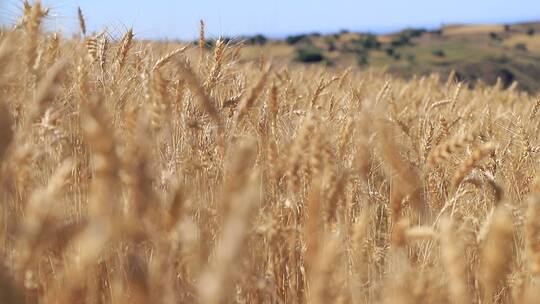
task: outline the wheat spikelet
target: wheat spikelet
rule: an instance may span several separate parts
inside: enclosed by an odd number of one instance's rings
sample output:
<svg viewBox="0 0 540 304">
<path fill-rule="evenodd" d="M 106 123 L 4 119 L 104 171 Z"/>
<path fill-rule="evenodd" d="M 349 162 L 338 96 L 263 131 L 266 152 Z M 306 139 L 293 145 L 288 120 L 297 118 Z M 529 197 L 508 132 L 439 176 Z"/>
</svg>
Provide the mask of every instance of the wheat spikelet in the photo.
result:
<svg viewBox="0 0 540 304">
<path fill-rule="evenodd" d="M 337 220 L 339 202 L 344 192 L 349 177 L 347 172 L 341 172 L 339 176 L 335 181 L 330 183 L 332 185 L 328 194 L 328 201 L 329 203 L 327 207 L 327 221 L 330 222 Z"/>
<path fill-rule="evenodd" d="M 271 68 L 269 64 L 266 68 L 255 84 L 244 97 L 241 101 L 236 115 L 235 122 L 239 122 L 241 119 L 247 112 L 250 108 L 254 106 L 254 102 L 257 100 L 265 85 Z"/>
<path fill-rule="evenodd" d="M 386 80 L 384 85 L 377 95 L 375 101 L 375 105 L 377 105 L 381 100 L 385 98 L 388 93 L 388 92 L 390 88 L 390 81 L 388 80 Z"/>
<path fill-rule="evenodd" d="M 494 143 L 486 143 L 474 150 L 471 156 L 465 160 L 455 173 L 452 181 L 454 189 L 459 185 L 469 172 L 484 158 L 494 153 L 496 147 Z"/>
<path fill-rule="evenodd" d="M 301 178 L 301 169 L 307 148 L 309 146 L 309 142 L 310 136 L 312 136 L 315 129 L 315 123 L 311 117 L 307 117 L 299 131 L 293 147 L 289 159 L 289 163 L 287 175 L 288 177 L 288 181 L 289 191 L 293 193 L 297 192 L 300 188 Z"/>
<path fill-rule="evenodd" d="M 345 81 L 348 77 L 350 74 L 352 70 L 351 68 L 347 68 L 341 75 L 339 78 L 338 88 L 341 89 L 342 89 L 345 83 Z"/>
<path fill-rule="evenodd" d="M 433 143 L 433 139 L 435 127 L 430 122 L 428 129 L 424 138 L 423 145 L 423 154 L 424 162 L 427 162 L 427 158 L 432 148 Z"/>
<path fill-rule="evenodd" d="M 340 133 L 342 135 L 338 144 L 338 150 L 337 154 L 340 159 L 344 158 L 347 152 L 347 146 L 354 130 L 354 122 L 351 118 L 344 126 Z"/>
<path fill-rule="evenodd" d="M 206 93 L 198 78 L 187 61 L 178 61 L 176 66 L 185 78 L 186 82 L 193 93 L 199 100 L 203 108 L 212 119 L 216 122 L 218 126 L 221 126 L 221 120 L 215 107 L 215 102 Z"/>
<path fill-rule="evenodd" d="M 211 90 L 215 85 L 219 78 L 222 67 L 224 53 L 225 47 L 225 43 L 222 39 L 218 39 L 216 43 L 214 54 L 214 61 L 212 69 L 204 85 L 207 90 Z"/>
<path fill-rule="evenodd" d="M 25 22 L 24 23 L 26 35 L 26 61 L 27 67 L 31 69 L 35 65 L 35 61 L 37 57 L 37 45 L 42 19 L 49 13 L 48 9 L 43 8 L 40 1 L 36 1 L 31 6 L 27 3 L 25 3 L 25 11 L 26 13 L 24 17 Z"/>
<path fill-rule="evenodd" d="M 425 202 L 421 194 L 422 192 L 422 188 L 418 172 L 399 153 L 400 149 L 399 145 L 394 140 L 395 135 L 388 121 L 381 120 L 378 123 L 380 131 L 380 137 L 381 147 L 385 161 L 389 164 L 390 168 L 398 174 L 399 180 L 399 186 L 393 187 L 393 196 L 391 204 L 392 214 L 395 221 L 399 218 L 403 201 L 407 196 L 413 207 L 417 212 L 419 216 L 425 214 Z"/>
<path fill-rule="evenodd" d="M 119 50 L 118 48 L 117 59 L 119 69 L 121 69 L 124 67 L 126 59 L 130 50 L 132 46 L 133 38 L 134 37 L 133 30 L 131 27 L 125 34 L 122 39 L 121 42 Z"/>
<path fill-rule="evenodd" d="M 332 83 L 338 80 L 340 78 L 335 77 L 330 80 L 326 82 L 322 77 L 318 84 L 311 98 L 310 103 L 310 104 L 312 108 L 316 106 L 318 100 L 325 89 L 329 87 Z"/>
<path fill-rule="evenodd" d="M 98 38 L 96 37 L 89 37 L 85 39 L 85 46 L 87 50 L 88 56 L 91 62 L 93 62 L 97 60 L 98 56 L 98 47 L 99 49 Z"/>
<path fill-rule="evenodd" d="M 456 81 L 456 72 L 453 68 L 448 76 L 445 86 L 447 88 Z"/>
<path fill-rule="evenodd" d="M 446 137 L 449 136 L 450 132 L 448 123 L 446 119 L 442 116 L 439 119 L 439 120 L 441 127 L 441 131 L 439 136 L 437 139 L 437 144 L 439 143 L 441 139 Z"/>
<path fill-rule="evenodd" d="M 540 97 L 537 97 L 536 102 L 533 107 L 530 114 L 529 119 L 530 122 L 534 120 L 537 115 L 538 112 L 540 108 Z"/>
<path fill-rule="evenodd" d="M 49 42 L 47 46 L 47 51 L 46 49 L 47 54 L 46 63 L 47 67 L 50 67 L 57 59 L 59 55 L 60 39 L 59 35 L 57 33 L 53 33 L 49 38 L 48 40 Z"/>
<path fill-rule="evenodd" d="M 437 109 L 435 108 L 441 107 L 445 105 L 449 104 L 453 101 L 451 100 L 442 100 L 434 103 L 430 106 L 430 110 Z"/>
<path fill-rule="evenodd" d="M 155 131 L 161 130 L 167 123 L 174 108 L 174 106 L 171 101 L 171 97 L 169 93 L 170 81 L 163 76 L 161 70 L 155 70 L 152 74 L 149 80 L 149 108 L 151 124 Z"/>
<path fill-rule="evenodd" d="M 107 52 L 109 48 L 109 40 L 106 34 L 102 32 L 101 39 L 99 40 L 98 49 L 98 58 L 100 66 L 102 72 L 105 72 L 105 69 L 107 61 Z"/>
<path fill-rule="evenodd" d="M 79 6 L 77 9 L 77 14 L 79 23 L 79 27 L 81 32 L 83 36 L 86 36 L 86 24 L 84 16 L 81 8 Z"/>
<path fill-rule="evenodd" d="M 468 144 L 474 142 L 475 138 L 475 133 L 463 133 L 444 142 L 440 144 L 432 150 L 428 157 L 428 166 L 432 167 L 438 164 L 447 159 L 454 153 L 464 148 Z"/>
<path fill-rule="evenodd" d="M 268 96 L 267 103 L 268 112 L 270 117 L 270 121 L 273 128 L 275 128 L 277 122 L 277 118 L 279 113 L 278 96 L 278 87 L 273 82 Z"/>
<path fill-rule="evenodd" d="M 174 50 L 168 53 L 164 56 L 157 60 L 153 67 L 152 66 L 152 71 L 158 70 L 159 69 L 169 62 L 177 55 L 181 54 L 187 50 L 189 46 L 184 46 L 184 47 Z"/>
<path fill-rule="evenodd" d="M 457 86 L 451 99 L 451 106 L 450 108 L 452 112 L 455 108 L 457 101 L 462 89 L 462 84 L 460 81 Z"/>
<path fill-rule="evenodd" d="M 203 20 L 201 19 L 199 23 L 199 42 L 198 40 L 200 55 L 200 62 L 202 62 L 204 58 L 204 52 L 206 47 L 205 30 L 205 24 Z"/>
</svg>

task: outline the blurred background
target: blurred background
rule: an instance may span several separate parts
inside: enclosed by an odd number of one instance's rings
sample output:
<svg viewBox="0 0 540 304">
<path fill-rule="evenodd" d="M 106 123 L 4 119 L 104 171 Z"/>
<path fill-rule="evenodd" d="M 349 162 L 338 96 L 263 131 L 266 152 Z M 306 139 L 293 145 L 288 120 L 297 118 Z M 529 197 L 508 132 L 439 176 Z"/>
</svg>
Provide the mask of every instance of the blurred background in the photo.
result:
<svg viewBox="0 0 540 304">
<path fill-rule="evenodd" d="M 263 1 L 237 0 L 228 1 L 206 0 L 176 1 L 116 0 L 112 1 L 98 0 L 63 1 L 43 0 L 42 3 L 51 8 L 50 26 L 67 33 L 77 29 L 77 7 L 81 7 L 87 20 L 89 30 L 99 31 L 105 27 L 112 29 L 134 27 L 142 38 L 195 39 L 198 34 L 198 23 L 200 19 L 205 20 L 208 36 L 234 36 L 262 34 L 272 38 L 281 38 L 288 35 L 313 32 L 328 33 L 344 30 L 379 33 L 387 33 L 409 27 L 435 28 L 445 24 L 510 23 L 540 20 L 540 1 L 534 0 L 465 0 L 443 1 L 416 0 L 404 1 L 399 0 L 365 1 L 343 0 L 328 1 L 316 0 L 285 0 Z M 2 24 L 15 22 L 20 14 L 22 7 L 22 0 L 5 0 L 0 2 Z"/>
<path fill-rule="evenodd" d="M 500 84 L 505 87 L 513 85 L 530 92 L 540 91 L 540 46 L 540 0 L 467 0 L 442 1 L 412 0 L 408 1 L 298 0 L 250 1 L 246 0 L 218 1 L 201 0 L 193 1 L 159 1 L 125 0 L 105 1 L 101 0 L 61 1 L 43 0 L 42 3 L 51 9 L 45 24 L 47 29 L 69 36 L 79 34 L 77 9 L 81 7 L 89 35 L 105 30 L 112 40 L 119 39 L 129 29 L 133 27 L 136 39 L 191 42 L 199 38 L 199 20 L 204 20 L 205 34 L 210 49 L 215 39 L 222 37 L 228 41 L 245 43 L 244 60 L 252 60 L 262 56 L 282 64 L 321 64 L 331 67 L 380 67 L 405 78 L 439 72 L 443 79 L 451 74 L 470 83 Z M 23 1 L 17 0 L 0 1 L 0 22 L 4 27 L 15 24 L 22 13 Z"/>
</svg>

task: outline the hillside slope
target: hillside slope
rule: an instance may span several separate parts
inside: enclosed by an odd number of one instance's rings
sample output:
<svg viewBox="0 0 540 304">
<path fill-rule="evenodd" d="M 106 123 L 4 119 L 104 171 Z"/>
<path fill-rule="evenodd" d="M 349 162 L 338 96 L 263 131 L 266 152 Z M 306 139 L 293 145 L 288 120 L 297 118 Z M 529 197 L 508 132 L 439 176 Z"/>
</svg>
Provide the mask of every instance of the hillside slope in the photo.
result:
<svg viewBox="0 0 540 304">
<path fill-rule="evenodd" d="M 317 63 L 342 67 L 386 67 L 388 71 L 396 75 L 409 78 L 415 75 L 426 75 L 434 72 L 441 74 L 443 81 L 453 70 L 458 78 L 472 84 L 481 81 L 491 85 L 495 84 L 499 77 L 503 86 L 508 87 L 516 80 L 518 88 L 531 92 L 540 91 L 540 22 L 508 25 L 456 25 L 446 26 L 438 30 L 428 31 L 417 29 L 409 29 L 394 34 L 377 36 L 368 34 L 345 32 L 329 35 L 308 34 L 288 37 L 285 41 L 268 41 L 264 44 L 252 39 L 247 48 L 252 60 L 262 54 L 279 62 L 294 62 Z"/>
</svg>

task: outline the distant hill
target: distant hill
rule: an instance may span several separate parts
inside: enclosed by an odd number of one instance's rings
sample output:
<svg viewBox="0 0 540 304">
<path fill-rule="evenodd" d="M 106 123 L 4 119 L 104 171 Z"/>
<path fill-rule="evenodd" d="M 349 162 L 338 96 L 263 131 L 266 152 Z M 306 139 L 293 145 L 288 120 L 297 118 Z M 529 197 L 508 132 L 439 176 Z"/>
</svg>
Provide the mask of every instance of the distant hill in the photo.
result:
<svg viewBox="0 0 540 304">
<path fill-rule="evenodd" d="M 367 66 L 386 67 L 389 72 L 404 77 L 428 74 L 435 72 L 440 74 L 443 81 L 453 70 L 457 78 L 473 85 L 479 81 L 489 84 L 494 84 L 499 80 L 503 86 L 509 86 L 516 81 L 519 88 L 529 92 L 540 92 L 540 22 L 525 23 L 506 25 L 491 24 L 481 25 L 447 25 L 437 30 L 409 29 L 387 35 L 377 35 L 344 31 L 331 35 L 310 34 L 290 36 L 283 40 L 269 40 L 261 35 L 245 38 L 246 47 L 244 52 L 249 60 L 263 55 L 277 62 L 289 64 L 294 62 L 309 64 L 322 64 L 341 67 L 358 67 L 362 68 Z"/>
</svg>

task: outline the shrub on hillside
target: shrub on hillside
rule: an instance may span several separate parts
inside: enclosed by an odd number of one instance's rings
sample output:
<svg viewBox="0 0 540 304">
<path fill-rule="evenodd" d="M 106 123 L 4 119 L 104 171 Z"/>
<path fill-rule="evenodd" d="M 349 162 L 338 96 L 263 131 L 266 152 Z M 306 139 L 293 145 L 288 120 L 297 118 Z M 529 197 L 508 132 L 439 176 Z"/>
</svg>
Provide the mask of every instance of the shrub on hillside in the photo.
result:
<svg viewBox="0 0 540 304">
<path fill-rule="evenodd" d="M 495 40 L 499 40 L 501 39 L 498 34 L 494 32 L 490 32 L 489 35 L 491 39 Z"/>
<path fill-rule="evenodd" d="M 395 47 L 397 47 L 409 45 L 414 45 L 411 41 L 412 38 L 419 37 L 424 33 L 427 31 L 424 29 L 418 29 L 412 28 L 410 29 L 406 29 L 401 32 L 391 41 L 391 45 Z"/>
<path fill-rule="evenodd" d="M 359 39 L 355 41 L 355 42 L 359 44 L 363 47 L 369 49 L 379 49 L 381 45 L 381 44 L 378 40 L 376 35 L 370 34 L 366 34 Z"/>
<path fill-rule="evenodd" d="M 394 47 L 399 47 L 408 45 L 412 45 L 411 41 L 409 36 L 403 34 L 399 34 L 398 36 L 393 39 L 392 40 L 390 44 Z"/>
<path fill-rule="evenodd" d="M 441 49 L 436 49 L 432 50 L 432 55 L 436 57 L 444 57 L 446 56 L 445 52 Z"/>
<path fill-rule="evenodd" d="M 419 37 L 426 32 L 426 29 L 418 28 L 411 28 L 403 30 L 401 34 L 411 38 Z"/>
<path fill-rule="evenodd" d="M 299 35 L 294 35 L 286 37 L 286 40 L 285 40 L 287 44 L 293 45 L 303 40 L 307 39 L 307 36 L 303 34 Z"/>
<path fill-rule="evenodd" d="M 297 49 L 296 54 L 296 60 L 300 62 L 307 63 L 321 62 L 321 61 L 325 60 L 325 57 L 321 50 L 311 47 L 309 48 L 303 48 Z"/>
<path fill-rule="evenodd" d="M 260 34 L 258 34 L 248 39 L 248 41 L 250 44 L 257 45 L 265 45 L 267 41 L 267 39 L 264 35 Z"/>
</svg>

